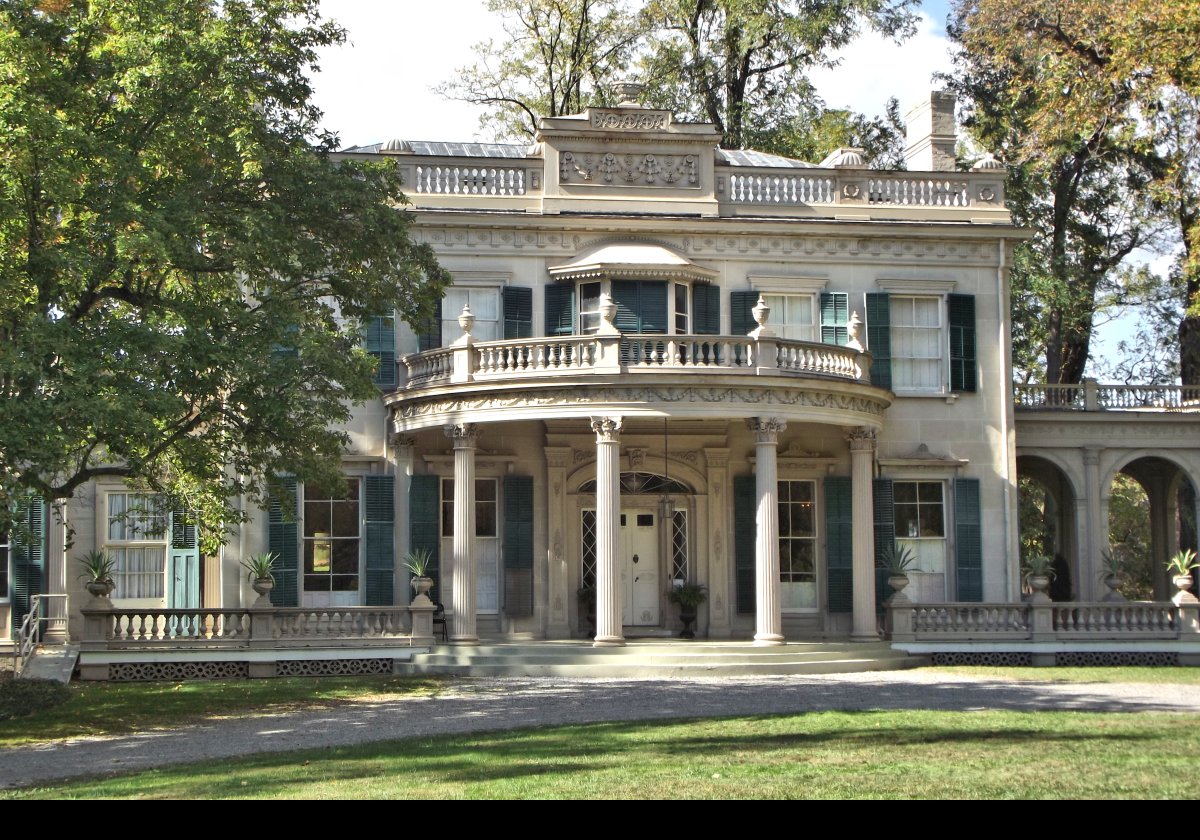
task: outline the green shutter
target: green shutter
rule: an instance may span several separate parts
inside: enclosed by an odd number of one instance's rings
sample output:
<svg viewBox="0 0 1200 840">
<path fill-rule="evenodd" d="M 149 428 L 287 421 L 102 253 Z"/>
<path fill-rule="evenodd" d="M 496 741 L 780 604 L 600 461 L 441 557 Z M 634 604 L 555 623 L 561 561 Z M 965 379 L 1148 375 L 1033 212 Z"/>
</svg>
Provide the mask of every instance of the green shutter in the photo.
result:
<svg viewBox="0 0 1200 840">
<path fill-rule="evenodd" d="M 274 495 L 270 498 L 268 514 L 268 549 L 276 558 L 273 568 L 274 586 L 271 595 L 272 604 L 278 607 L 299 606 L 299 540 L 297 508 L 297 483 L 295 477 L 280 477 L 279 486 L 290 495 L 290 500 Z"/>
<path fill-rule="evenodd" d="M 668 312 L 667 299 L 668 283 L 656 281 L 640 281 L 614 280 L 611 284 L 613 302 L 617 304 L 617 312 L 613 322 L 621 333 L 667 333 Z"/>
<path fill-rule="evenodd" d="M 171 538 L 168 571 L 169 575 L 168 600 L 167 607 L 179 609 L 197 609 L 201 607 L 200 574 L 200 557 L 197 526 L 194 515 L 177 508 L 170 513 L 170 530 Z"/>
<path fill-rule="evenodd" d="M 442 344 L 442 302 L 440 298 L 435 305 L 435 312 L 420 331 L 418 335 L 419 348 L 421 352 L 440 348 Z"/>
<path fill-rule="evenodd" d="M 365 605 L 370 606 L 391 606 L 394 602 L 394 477 L 390 475 L 371 475 L 364 478 L 365 574 Z"/>
<path fill-rule="evenodd" d="M 951 391 L 960 392 L 976 392 L 977 386 L 976 329 L 975 299 L 973 295 L 953 294 L 948 296 L 950 352 L 950 383 Z"/>
<path fill-rule="evenodd" d="M 413 551 L 424 549 L 430 553 L 430 563 L 426 574 L 433 579 L 434 585 L 428 596 L 437 604 L 440 596 L 440 482 L 438 475 L 412 475 L 410 482 L 409 504 L 410 508 L 410 546 Z"/>
<path fill-rule="evenodd" d="M 730 334 L 734 336 L 745 336 L 757 327 L 752 311 L 756 304 L 759 296 L 759 292 L 752 290 L 740 290 L 730 292 Z"/>
<path fill-rule="evenodd" d="M 397 384 L 396 375 L 395 330 L 394 310 L 388 314 L 372 317 L 367 327 L 365 339 L 365 349 L 378 360 L 374 376 L 375 384 L 387 387 L 393 387 Z"/>
<path fill-rule="evenodd" d="M 506 614 L 512 617 L 525 617 L 533 614 L 533 480 L 531 476 L 505 475 L 503 483 L 503 504 L 504 514 L 503 559 L 505 591 L 504 607 Z"/>
<path fill-rule="evenodd" d="M 715 285 L 695 285 L 692 290 L 693 326 L 692 333 L 698 335 L 715 335 L 720 334 L 720 288 Z"/>
<path fill-rule="evenodd" d="M 756 515 L 757 497 L 756 476 L 735 476 L 733 480 L 734 514 L 735 582 L 737 609 L 738 614 L 753 614 L 755 609 Z"/>
<path fill-rule="evenodd" d="M 508 339 L 519 339 L 532 337 L 532 303 L 533 289 L 526 287 L 507 287 L 502 288 L 503 320 L 503 338 Z"/>
<path fill-rule="evenodd" d="M 884 610 L 884 602 L 891 594 L 891 590 L 887 583 L 890 571 L 881 565 L 887 557 L 890 549 L 895 550 L 894 502 L 893 481 L 887 478 L 876 478 L 873 483 L 874 560 L 876 580 L 876 607 L 878 612 Z"/>
<path fill-rule="evenodd" d="M 821 338 L 822 343 L 844 346 L 848 341 L 848 293 L 821 293 L 820 298 Z"/>
<path fill-rule="evenodd" d="M 545 286 L 544 301 L 544 320 L 546 336 L 565 336 L 575 334 L 576 313 L 575 308 L 575 290 L 572 284 L 552 284 Z"/>
<path fill-rule="evenodd" d="M 853 604 L 853 533 L 851 479 L 847 477 L 825 477 L 824 482 L 826 537 L 827 594 L 827 609 L 831 612 L 851 612 Z"/>
<path fill-rule="evenodd" d="M 955 505 L 955 555 L 957 600 L 961 602 L 979 602 L 983 600 L 982 556 L 981 534 L 980 483 L 976 478 L 960 478 L 954 481 Z"/>
<path fill-rule="evenodd" d="M 884 388 L 892 388 L 890 340 L 890 314 L 889 295 L 885 293 L 867 293 L 865 303 L 868 349 L 873 357 L 870 374 L 872 384 Z"/>
<path fill-rule="evenodd" d="M 14 525 L 11 537 L 12 571 L 12 624 L 14 631 L 18 629 L 25 617 L 30 612 L 32 597 L 45 592 L 46 504 L 40 496 L 30 496 L 18 502 L 13 519 Z"/>
</svg>

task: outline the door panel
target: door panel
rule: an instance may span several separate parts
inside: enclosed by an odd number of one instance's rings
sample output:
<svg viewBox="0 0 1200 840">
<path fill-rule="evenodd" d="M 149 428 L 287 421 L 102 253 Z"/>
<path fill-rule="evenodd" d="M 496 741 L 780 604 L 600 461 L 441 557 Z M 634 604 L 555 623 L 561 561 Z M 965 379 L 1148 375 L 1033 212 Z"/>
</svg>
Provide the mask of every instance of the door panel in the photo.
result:
<svg viewBox="0 0 1200 840">
<path fill-rule="evenodd" d="M 659 531 L 657 514 L 653 510 L 624 510 L 621 515 L 620 539 L 622 570 L 622 589 L 624 596 L 624 624 L 636 626 L 658 625 L 660 621 Z"/>
</svg>

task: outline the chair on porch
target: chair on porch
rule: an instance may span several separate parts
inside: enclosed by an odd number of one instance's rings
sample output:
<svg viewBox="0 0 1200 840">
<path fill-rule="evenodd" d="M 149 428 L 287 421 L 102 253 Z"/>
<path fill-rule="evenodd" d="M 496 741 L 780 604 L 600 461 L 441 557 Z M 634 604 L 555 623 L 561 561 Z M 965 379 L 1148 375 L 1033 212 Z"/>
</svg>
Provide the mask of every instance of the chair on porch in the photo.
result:
<svg viewBox="0 0 1200 840">
<path fill-rule="evenodd" d="M 435 639 L 436 637 L 439 624 L 440 625 L 442 638 L 444 642 L 448 640 L 447 620 L 444 605 L 439 601 L 432 616 L 432 621 Z"/>
</svg>

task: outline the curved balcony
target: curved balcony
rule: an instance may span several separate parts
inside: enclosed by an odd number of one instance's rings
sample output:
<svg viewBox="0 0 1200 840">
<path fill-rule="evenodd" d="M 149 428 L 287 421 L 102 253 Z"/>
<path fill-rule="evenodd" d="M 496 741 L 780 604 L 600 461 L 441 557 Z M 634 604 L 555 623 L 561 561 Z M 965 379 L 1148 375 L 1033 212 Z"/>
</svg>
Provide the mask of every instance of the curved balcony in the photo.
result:
<svg viewBox="0 0 1200 840">
<path fill-rule="evenodd" d="M 406 356 L 400 360 L 400 386 L 384 399 L 391 409 L 393 430 L 399 432 L 462 422 L 579 417 L 614 413 L 626 416 L 715 417 L 777 416 L 790 420 L 879 427 L 892 393 L 869 384 L 870 355 L 855 348 L 778 338 L 772 335 L 742 336 L 609 334 L 477 342 L 466 335 L 453 346 Z"/>
</svg>

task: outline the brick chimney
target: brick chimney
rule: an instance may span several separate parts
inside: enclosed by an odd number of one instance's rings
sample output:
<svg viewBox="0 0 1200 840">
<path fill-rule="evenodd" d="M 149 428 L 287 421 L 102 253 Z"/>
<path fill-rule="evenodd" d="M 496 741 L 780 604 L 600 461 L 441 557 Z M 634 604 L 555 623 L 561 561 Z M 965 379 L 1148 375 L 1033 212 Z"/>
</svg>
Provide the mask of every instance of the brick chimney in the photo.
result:
<svg viewBox="0 0 1200 840">
<path fill-rule="evenodd" d="M 904 154 L 907 168 L 911 171 L 954 171 L 956 136 L 955 112 L 956 98 L 953 94 L 942 91 L 931 91 L 928 96 L 908 109 L 905 115 L 906 131 L 906 146 Z"/>
</svg>

